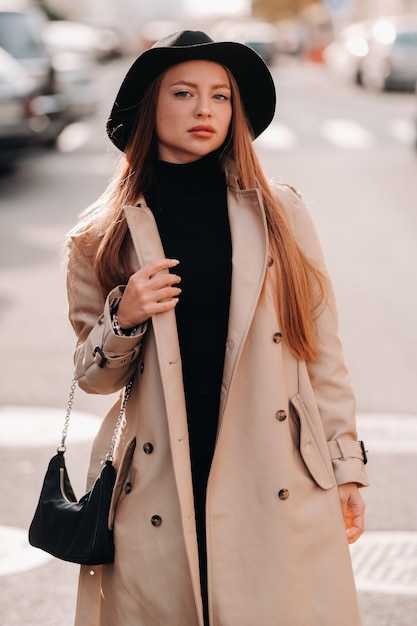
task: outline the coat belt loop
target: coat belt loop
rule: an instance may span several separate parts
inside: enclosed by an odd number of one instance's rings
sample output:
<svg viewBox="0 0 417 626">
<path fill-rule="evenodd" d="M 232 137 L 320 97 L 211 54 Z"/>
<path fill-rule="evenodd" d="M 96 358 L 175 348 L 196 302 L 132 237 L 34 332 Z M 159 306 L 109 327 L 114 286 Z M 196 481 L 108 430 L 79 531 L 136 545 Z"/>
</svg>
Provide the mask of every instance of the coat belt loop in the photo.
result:
<svg viewBox="0 0 417 626">
<path fill-rule="evenodd" d="M 343 441 L 344 440 L 336 439 L 337 444 L 340 451 L 341 457 L 340 455 L 341 460 L 347 460 L 349 457 L 348 451 Z"/>
</svg>

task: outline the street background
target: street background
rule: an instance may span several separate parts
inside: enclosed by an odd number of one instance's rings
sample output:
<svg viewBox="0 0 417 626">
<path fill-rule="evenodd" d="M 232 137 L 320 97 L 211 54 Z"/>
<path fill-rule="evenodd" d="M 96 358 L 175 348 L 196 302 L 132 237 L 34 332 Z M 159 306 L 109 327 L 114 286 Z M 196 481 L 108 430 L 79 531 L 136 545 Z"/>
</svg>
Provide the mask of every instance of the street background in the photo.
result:
<svg viewBox="0 0 417 626">
<path fill-rule="evenodd" d="M 417 112 L 417 97 L 408 93 L 374 93 L 341 82 L 319 65 L 290 58 L 273 66 L 278 95 L 277 115 L 271 128 L 256 144 L 267 174 L 300 190 L 311 212 L 320 235 L 339 305 L 341 335 L 358 400 L 359 435 L 367 442 L 372 487 L 364 492 L 368 507 L 369 542 L 365 535 L 357 544 L 358 585 L 365 626 L 415 626 L 417 618 L 417 513 L 415 488 L 417 443 L 416 325 L 417 313 L 416 276 L 417 260 L 417 154 L 414 147 Z M 35 550 L 19 544 L 22 560 L 30 552 L 35 562 L 32 568 L 18 570 L 14 530 L 25 533 L 33 514 L 46 465 L 59 441 L 72 374 L 72 352 L 76 341 L 67 319 L 64 235 L 75 222 L 79 213 L 102 193 L 118 156 L 105 135 L 105 121 L 118 87 L 132 59 L 122 58 L 99 68 L 97 83 L 101 104 L 97 114 L 68 128 L 58 150 L 45 150 L 28 157 L 16 169 L 0 179 L 0 461 L 1 525 L 0 559 L 12 564 L 1 571 L 0 626 L 71 626 L 74 616 L 77 567 L 51 559 L 41 563 L 32 555 Z M 91 437 L 112 398 L 92 397 L 78 391 L 75 403 L 77 411 L 68 441 L 68 466 L 77 493 L 82 494 Z"/>
</svg>

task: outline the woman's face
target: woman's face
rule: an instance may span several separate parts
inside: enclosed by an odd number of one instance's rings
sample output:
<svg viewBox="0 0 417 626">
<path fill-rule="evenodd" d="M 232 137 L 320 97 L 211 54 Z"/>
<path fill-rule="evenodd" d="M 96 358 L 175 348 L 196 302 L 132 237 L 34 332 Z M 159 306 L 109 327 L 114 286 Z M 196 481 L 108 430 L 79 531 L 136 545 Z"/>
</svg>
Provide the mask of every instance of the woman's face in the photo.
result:
<svg viewBox="0 0 417 626">
<path fill-rule="evenodd" d="M 156 111 L 156 132 L 160 159 L 167 162 L 182 164 L 197 160 L 220 147 L 226 139 L 232 116 L 231 90 L 227 72 L 220 64 L 204 60 L 192 60 L 173 66 L 166 71 L 161 82 Z"/>
</svg>

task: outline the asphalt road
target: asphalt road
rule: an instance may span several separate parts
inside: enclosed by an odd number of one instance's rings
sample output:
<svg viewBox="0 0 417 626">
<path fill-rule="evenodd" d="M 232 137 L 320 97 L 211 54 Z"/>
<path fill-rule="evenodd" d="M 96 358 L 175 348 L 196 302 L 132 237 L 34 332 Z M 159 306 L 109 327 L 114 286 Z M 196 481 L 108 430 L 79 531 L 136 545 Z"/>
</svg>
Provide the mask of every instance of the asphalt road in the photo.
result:
<svg viewBox="0 0 417 626">
<path fill-rule="evenodd" d="M 417 351 L 416 239 L 417 156 L 414 150 L 417 99 L 409 94 L 373 94 L 340 83 L 319 67 L 289 62 L 274 68 L 278 94 L 278 112 L 272 127 L 257 143 L 259 154 L 269 175 L 298 187 L 310 207 L 321 238 L 338 299 L 342 339 L 358 400 L 360 435 L 369 442 L 372 488 L 364 492 L 368 508 L 368 532 L 355 547 L 354 559 L 365 626 L 415 626 L 417 618 L 417 510 L 414 486 L 417 466 L 417 392 L 415 358 Z M 102 67 L 96 81 L 103 98 L 98 115 L 68 129 L 60 143 L 60 150 L 40 153 L 26 159 L 16 171 L 0 180 L 0 484 L 2 506 L 0 510 L 0 626 L 69 626 L 73 623 L 77 567 L 53 560 L 39 562 L 42 553 L 28 549 L 23 539 L 36 503 L 44 470 L 60 433 L 72 372 L 73 333 L 67 322 L 63 239 L 79 213 L 99 195 L 110 176 L 117 156 L 105 136 L 104 121 L 128 62 L 124 59 Z M 78 392 L 75 407 L 84 414 L 76 415 L 67 457 L 77 494 L 82 492 L 90 442 L 100 417 L 113 399 L 92 397 Z"/>
</svg>

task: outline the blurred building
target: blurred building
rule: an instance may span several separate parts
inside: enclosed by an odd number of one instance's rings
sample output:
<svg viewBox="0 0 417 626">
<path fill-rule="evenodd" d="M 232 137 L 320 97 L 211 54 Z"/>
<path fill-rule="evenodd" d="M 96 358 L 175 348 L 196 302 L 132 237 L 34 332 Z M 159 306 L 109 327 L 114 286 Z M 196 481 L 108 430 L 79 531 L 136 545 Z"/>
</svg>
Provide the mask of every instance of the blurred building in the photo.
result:
<svg viewBox="0 0 417 626">
<path fill-rule="evenodd" d="M 322 53 L 325 47 L 331 43 L 335 37 L 344 27 L 353 22 L 368 19 L 374 19 L 385 16 L 417 14 L 417 0 L 252 0 L 252 14 L 259 19 L 265 19 L 276 24 L 279 29 L 285 28 L 299 37 L 300 41 L 299 47 L 311 60 L 322 61 Z"/>
<path fill-rule="evenodd" d="M 181 21 L 185 13 L 198 15 L 224 15 L 226 7 L 232 12 L 244 14 L 273 23 L 280 29 L 280 38 L 296 40 L 295 48 L 299 51 L 303 51 L 314 60 L 320 61 L 322 51 L 347 24 L 358 20 L 373 19 L 386 15 L 391 15 L 417 13 L 417 0 L 235 0 L 231 1 L 224 0 L 127 0 L 33 0 L 65 18 L 111 28 L 115 31 L 126 51 L 135 53 L 153 43 L 153 41 L 181 26 Z"/>
<path fill-rule="evenodd" d="M 140 0 L 37 0 L 37 4 L 42 4 L 49 8 L 55 13 L 66 19 L 102 26 L 110 27 L 121 34 L 126 40 L 126 48 L 135 48 L 139 32 L 147 22 L 172 16 L 178 13 L 179 0 L 152 0 L 148 1 Z"/>
<path fill-rule="evenodd" d="M 174 13 L 178 8 L 178 1 L 174 0 L 155 0 L 151 2 L 140 0 L 43 0 L 43 4 L 47 5 L 57 12 L 59 12 L 69 19 L 91 19 L 114 20 L 118 22 L 122 20 L 132 21 L 135 23 L 142 23 L 152 19 L 156 19 L 170 13 Z"/>
<path fill-rule="evenodd" d="M 323 7 L 328 10 L 334 19 L 344 19 L 373 18 L 385 15 L 408 14 L 417 13 L 417 0 L 252 0 L 252 11 L 254 15 L 273 21 L 295 17 L 315 9 L 318 11 Z"/>
<path fill-rule="evenodd" d="M 266 19 L 272 22 L 277 20 L 296 17 L 298 15 L 307 7 L 312 4 L 320 4 L 320 0 L 252 0 L 252 11 L 253 15 Z"/>
<path fill-rule="evenodd" d="M 355 19 L 367 18 L 368 17 L 373 18 L 387 15 L 410 14 L 417 14 L 417 0 L 355 0 L 355 16 L 354 14 Z"/>
</svg>

